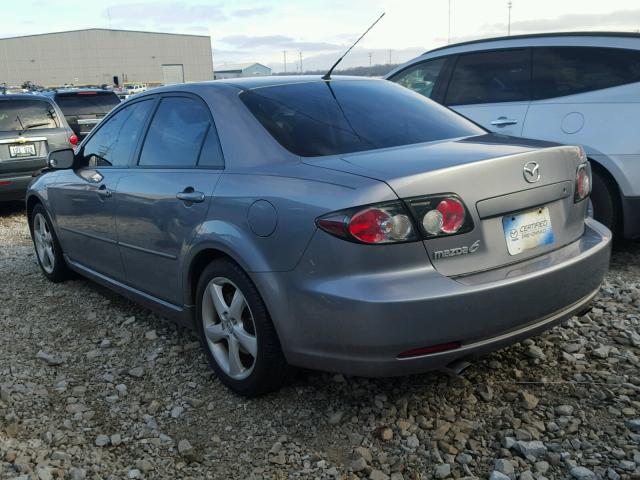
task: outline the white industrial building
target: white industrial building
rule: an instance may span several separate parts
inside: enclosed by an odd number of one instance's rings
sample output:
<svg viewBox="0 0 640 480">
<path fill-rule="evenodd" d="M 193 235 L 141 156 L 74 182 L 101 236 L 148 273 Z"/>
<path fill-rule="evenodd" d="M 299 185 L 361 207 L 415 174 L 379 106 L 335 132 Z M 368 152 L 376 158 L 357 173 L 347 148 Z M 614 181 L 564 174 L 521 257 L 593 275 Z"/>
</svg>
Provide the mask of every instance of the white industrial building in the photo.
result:
<svg viewBox="0 0 640 480">
<path fill-rule="evenodd" d="M 267 76 L 272 74 L 272 69 L 259 63 L 243 63 L 241 64 L 226 64 L 215 67 L 215 73 L 214 75 L 215 79 L 223 79 L 244 77 L 263 76 Z"/>
<path fill-rule="evenodd" d="M 127 82 L 141 82 L 153 84 L 166 84 L 212 80 L 213 74 L 211 41 L 209 36 L 160 33 L 104 29 L 81 30 L 24 36 L 0 39 L 0 84 L 17 85 L 27 81 L 44 86 L 103 84 L 112 84 L 116 76 L 120 84 Z"/>
</svg>

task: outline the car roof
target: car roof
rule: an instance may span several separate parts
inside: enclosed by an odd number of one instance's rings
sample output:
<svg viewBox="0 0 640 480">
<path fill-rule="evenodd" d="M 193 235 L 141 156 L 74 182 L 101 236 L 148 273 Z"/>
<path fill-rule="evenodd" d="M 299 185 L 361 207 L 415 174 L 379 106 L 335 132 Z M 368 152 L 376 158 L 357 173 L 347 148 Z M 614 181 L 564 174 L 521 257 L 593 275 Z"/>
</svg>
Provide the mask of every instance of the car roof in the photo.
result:
<svg viewBox="0 0 640 480">
<path fill-rule="evenodd" d="M 450 44 L 427 51 L 423 55 L 451 48 L 470 45 L 501 41 L 529 39 L 541 38 L 564 37 L 606 37 L 613 38 L 617 37 L 626 38 L 636 38 L 640 39 L 640 33 L 632 32 L 618 32 L 596 31 L 589 32 L 587 31 L 581 31 L 579 32 L 562 32 L 542 33 L 515 35 L 495 37 L 485 38 Z"/>
<path fill-rule="evenodd" d="M 292 84 L 325 82 L 320 75 L 301 75 L 279 76 L 275 76 L 269 76 L 251 77 L 227 79 L 221 79 L 210 81 L 171 85 L 155 88 L 142 93 L 137 94 L 136 98 L 165 92 L 186 91 L 194 91 L 219 86 L 229 86 L 243 90 L 248 90 L 265 87 Z M 379 79 L 375 79 L 368 77 L 346 76 L 337 75 L 331 77 L 331 81 L 352 81 L 357 80 L 364 81 L 368 80 L 379 81 Z"/>
<path fill-rule="evenodd" d="M 5 101 L 10 100 L 38 100 L 46 102 L 52 104 L 51 99 L 43 95 L 36 94 L 20 93 L 10 93 L 6 94 L 1 94 L 0 99 Z"/>
</svg>

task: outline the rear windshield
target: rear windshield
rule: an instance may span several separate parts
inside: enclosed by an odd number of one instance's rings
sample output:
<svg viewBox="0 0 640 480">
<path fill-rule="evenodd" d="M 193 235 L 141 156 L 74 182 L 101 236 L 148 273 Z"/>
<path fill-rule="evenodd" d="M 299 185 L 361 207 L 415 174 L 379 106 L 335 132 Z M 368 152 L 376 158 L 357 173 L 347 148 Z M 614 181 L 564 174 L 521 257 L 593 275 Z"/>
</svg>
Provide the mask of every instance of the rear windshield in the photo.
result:
<svg viewBox="0 0 640 480">
<path fill-rule="evenodd" d="M 121 103 L 119 99 L 113 92 L 81 92 L 77 93 L 57 95 L 55 99 L 62 111 L 66 115 L 77 115 L 100 114 L 106 114 L 117 105 Z"/>
<path fill-rule="evenodd" d="M 405 88 L 389 82 L 374 80 L 346 80 L 342 81 L 299 83 L 260 88 L 243 92 L 239 97 L 258 120 L 281 145 L 294 154 L 306 157 L 333 155 L 426 142 L 450 138 L 484 134 L 484 130 L 455 113 Z"/>
<path fill-rule="evenodd" d="M 57 128 L 59 127 L 55 110 L 51 104 L 45 101 L 34 99 L 11 99 L 11 100 L 0 100 L 0 131 L 14 131 L 33 130 L 49 128 Z"/>
</svg>

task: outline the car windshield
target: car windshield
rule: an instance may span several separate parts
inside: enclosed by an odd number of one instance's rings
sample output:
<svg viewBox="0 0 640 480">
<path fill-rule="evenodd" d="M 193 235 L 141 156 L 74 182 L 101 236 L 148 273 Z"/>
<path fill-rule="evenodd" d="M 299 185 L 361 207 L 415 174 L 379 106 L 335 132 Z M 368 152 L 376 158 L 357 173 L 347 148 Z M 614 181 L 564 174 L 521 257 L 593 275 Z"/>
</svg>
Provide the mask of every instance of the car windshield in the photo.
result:
<svg viewBox="0 0 640 480">
<path fill-rule="evenodd" d="M 455 113 L 403 87 L 381 80 L 344 80 L 340 81 L 298 83 L 258 88 L 243 92 L 239 97 L 258 120 L 280 144 L 292 153 L 305 157 L 333 155 L 468 136 L 484 134 L 484 130 Z"/>
<path fill-rule="evenodd" d="M 52 105 L 48 102 L 42 100 L 30 99 L 9 99 L 0 101 L 0 131 L 18 131 L 51 128 L 57 128 L 58 126 L 56 113 Z"/>
<path fill-rule="evenodd" d="M 120 104 L 119 98 L 113 92 L 81 92 L 77 93 L 57 95 L 56 101 L 65 115 L 103 114 L 108 112 L 116 106 Z"/>
</svg>

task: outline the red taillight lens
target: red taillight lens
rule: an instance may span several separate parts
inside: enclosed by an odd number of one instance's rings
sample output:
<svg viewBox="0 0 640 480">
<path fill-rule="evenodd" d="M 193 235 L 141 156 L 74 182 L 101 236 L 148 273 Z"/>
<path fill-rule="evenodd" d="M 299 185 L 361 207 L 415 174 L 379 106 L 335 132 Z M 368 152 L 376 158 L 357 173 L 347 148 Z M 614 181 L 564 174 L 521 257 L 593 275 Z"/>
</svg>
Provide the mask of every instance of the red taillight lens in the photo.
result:
<svg viewBox="0 0 640 480">
<path fill-rule="evenodd" d="M 590 167 L 589 163 L 585 163 L 578 166 L 576 173 L 576 181 L 574 199 L 575 202 L 578 202 L 588 197 L 591 191 L 591 176 Z"/>
<path fill-rule="evenodd" d="M 69 138 L 69 142 L 72 146 L 76 146 L 78 143 L 78 137 L 74 134 L 72 134 Z"/>
<path fill-rule="evenodd" d="M 470 232 L 473 228 L 473 222 L 462 200 L 456 194 L 441 194 L 438 195 L 408 199 L 407 202 L 414 216 L 422 227 L 425 238 L 431 238 L 435 237 Z"/>
<path fill-rule="evenodd" d="M 442 233 L 451 234 L 456 233 L 463 226 L 466 214 L 464 205 L 458 200 L 454 198 L 448 198 L 439 202 L 437 209 L 442 215 L 443 219 L 441 229 Z"/>
<path fill-rule="evenodd" d="M 365 208 L 357 208 L 329 214 L 317 219 L 317 225 L 323 230 L 335 236 L 349 240 L 369 244 L 397 243 L 417 240 L 411 220 L 402 202 L 397 201 L 372 206 Z"/>
<path fill-rule="evenodd" d="M 371 208 L 357 213 L 353 215 L 348 225 L 349 232 L 356 238 L 361 241 L 367 243 L 378 243 L 385 239 L 385 234 L 386 228 L 382 225 L 389 225 L 390 217 L 385 211 L 375 208 Z"/>
</svg>

